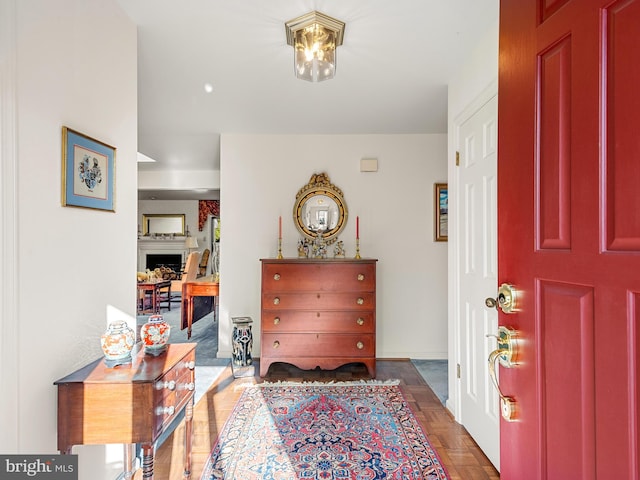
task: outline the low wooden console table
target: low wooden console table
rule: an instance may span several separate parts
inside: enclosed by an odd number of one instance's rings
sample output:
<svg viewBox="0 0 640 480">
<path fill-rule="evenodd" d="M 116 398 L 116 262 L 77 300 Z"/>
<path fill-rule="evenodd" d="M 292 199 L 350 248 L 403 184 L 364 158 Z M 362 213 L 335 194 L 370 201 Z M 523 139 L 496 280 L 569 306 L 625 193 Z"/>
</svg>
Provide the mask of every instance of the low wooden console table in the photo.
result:
<svg viewBox="0 0 640 480">
<path fill-rule="evenodd" d="M 168 309 L 171 310 L 171 304 L 170 300 L 171 296 L 171 280 L 156 280 L 154 281 L 137 282 L 137 287 L 140 297 L 137 301 L 141 302 L 138 307 L 138 314 L 160 314 L 160 289 L 167 288 Z M 151 304 L 149 308 L 145 308 L 146 297 L 149 292 L 151 293 Z"/>
<path fill-rule="evenodd" d="M 215 319 L 216 299 L 219 295 L 219 283 L 213 281 L 213 276 L 203 277 L 191 282 L 184 282 L 182 286 L 182 299 L 183 305 L 181 323 L 181 329 L 187 328 L 187 339 L 191 338 L 193 319 L 193 303 L 194 297 L 200 296 L 205 297 L 213 297 L 213 310 Z"/>
<path fill-rule="evenodd" d="M 185 409 L 185 441 L 184 480 L 191 478 L 191 467 L 192 423 L 195 381 L 195 343 L 170 344 L 165 352 L 157 356 L 145 354 L 139 343 L 134 350 L 132 363 L 111 368 L 107 367 L 102 358 L 53 383 L 58 386 L 58 450 L 64 454 L 70 454 L 74 445 L 125 443 L 125 478 L 133 478 L 133 458 L 128 444 L 141 444 L 143 456 L 142 461 L 143 479 L 153 480 L 154 443 L 181 411 Z"/>
</svg>

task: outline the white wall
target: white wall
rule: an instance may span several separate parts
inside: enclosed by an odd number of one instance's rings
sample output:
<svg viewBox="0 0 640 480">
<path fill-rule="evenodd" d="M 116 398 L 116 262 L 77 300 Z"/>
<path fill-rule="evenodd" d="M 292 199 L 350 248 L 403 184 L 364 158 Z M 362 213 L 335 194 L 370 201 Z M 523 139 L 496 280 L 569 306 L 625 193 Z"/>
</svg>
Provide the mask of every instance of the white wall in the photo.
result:
<svg viewBox="0 0 640 480">
<path fill-rule="evenodd" d="M 254 355 L 259 356 L 260 308 L 260 258 L 274 258 L 277 254 L 278 216 L 283 218 L 283 256 L 297 257 L 296 246 L 300 236 L 293 222 L 293 208 L 297 191 L 307 183 L 313 173 L 326 172 L 334 184 L 343 191 L 349 214 L 348 224 L 339 238 L 344 241 L 347 256 L 355 255 L 355 216 L 360 218 L 360 249 L 362 257 L 377 258 L 377 357 L 382 358 L 447 358 L 447 245 L 433 240 L 433 183 L 446 181 L 446 135 L 269 135 L 221 135 L 221 205 L 222 235 L 219 356 L 230 356 L 230 317 L 249 316 L 254 319 Z M 361 157 L 376 157 L 379 161 L 379 171 L 375 173 L 360 173 L 359 166 Z"/>
<path fill-rule="evenodd" d="M 13 153 L 3 149 L 2 163 L 17 165 L 13 178 L 3 178 L 2 183 L 14 187 L 15 198 L 3 197 L 2 211 L 14 210 L 17 215 L 2 215 L 2 225 L 4 234 L 10 231 L 17 241 L 15 270 L 2 270 L 3 285 L 12 283 L 12 298 L 2 298 L 15 303 L 15 317 L 1 317 L 3 358 L 9 344 L 15 353 L 10 363 L 3 361 L 0 367 L 3 388 L 2 414 L 12 417 L 11 425 L 0 427 L 2 453 L 38 454 L 57 452 L 57 391 L 53 382 L 102 355 L 99 338 L 110 321 L 122 318 L 135 325 L 135 288 L 137 184 L 136 166 L 137 126 L 136 27 L 112 0 L 2 0 L 3 26 L 10 26 L 13 36 L 1 40 L 10 43 L 14 64 L 2 63 L 3 78 L 13 78 L 16 84 L 2 82 L 2 96 L 15 106 L 15 114 L 2 125 L 3 139 L 16 143 Z M 115 213 L 95 210 L 61 206 L 61 129 L 63 124 L 116 147 Z M 121 466 L 122 446 L 117 447 L 115 456 L 104 446 L 74 448 L 80 455 L 80 479 L 114 478 Z"/>
<path fill-rule="evenodd" d="M 448 323 L 449 359 L 449 395 L 447 406 L 457 419 L 459 414 L 459 382 L 457 378 L 456 364 L 460 362 L 459 333 L 458 325 L 460 310 L 457 300 L 458 271 L 462 268 L 459 253 L 460 242 L 458 237 L 459 223 L 457 214 L 459 191 L 457 168 L 455 164 L 455 154 L 458 147 L 457 133 L 459 118 L 465 111 L 472 110 L 476 104 L 486 102 L 488 93 L 497 92 L 498 58 L 498 35 L 499 31 L 498 18 L 499 5 L 497 0 L 493 0 L 491 7 L 496 10 L 496 21 L 477 41 L 475 49 L 464 59 L 460 62 L 461 68 L 452 78 L 448 91 L 448 155 L 449 199 L 449 242 L 448 257 L 449 283 L 449 319 Z"/>
</svg>

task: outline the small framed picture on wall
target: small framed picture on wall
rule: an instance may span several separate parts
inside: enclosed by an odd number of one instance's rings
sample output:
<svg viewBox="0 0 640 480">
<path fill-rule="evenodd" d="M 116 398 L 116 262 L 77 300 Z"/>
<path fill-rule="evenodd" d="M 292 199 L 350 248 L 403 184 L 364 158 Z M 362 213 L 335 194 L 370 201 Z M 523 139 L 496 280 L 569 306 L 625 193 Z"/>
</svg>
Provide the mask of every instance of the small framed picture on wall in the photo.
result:
<svg viewBox="0 0 640 480">
<path fill-rule="evenodd" d="M 115 212 L 114 196 L 116 148 L 66 127 L 62 127 L 62 205 L 88 208 Z"/>
<path fill-rule="evenodd" d="M 435 234 L 435 241 L 448 241 L 448 190 L 447 183 L 436 183 L 434 186 L 435 224 L 434 228 Z"/>
</svg>

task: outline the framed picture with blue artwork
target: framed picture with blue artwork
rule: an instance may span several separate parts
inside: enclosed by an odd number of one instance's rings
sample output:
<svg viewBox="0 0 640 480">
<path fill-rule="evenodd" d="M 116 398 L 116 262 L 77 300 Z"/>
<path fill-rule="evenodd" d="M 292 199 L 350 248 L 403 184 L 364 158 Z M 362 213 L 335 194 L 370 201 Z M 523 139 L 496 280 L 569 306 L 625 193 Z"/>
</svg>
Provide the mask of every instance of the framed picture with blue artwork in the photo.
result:
<svg viewBox="0 0 640 480">
<path fill-rule="evenodd" d="M 448 187 L 446 183 L 436 183 L 434 187 L 435 218 L 435 241 L 448 241 Z"/>
<path fill-rule="evenodd" d="M 62 127 L 62 205 L 102 210 L 115 212 L 114 190 L 115 184 L 115 166 L 116 148 L 67 127 Z"/>
</svg>

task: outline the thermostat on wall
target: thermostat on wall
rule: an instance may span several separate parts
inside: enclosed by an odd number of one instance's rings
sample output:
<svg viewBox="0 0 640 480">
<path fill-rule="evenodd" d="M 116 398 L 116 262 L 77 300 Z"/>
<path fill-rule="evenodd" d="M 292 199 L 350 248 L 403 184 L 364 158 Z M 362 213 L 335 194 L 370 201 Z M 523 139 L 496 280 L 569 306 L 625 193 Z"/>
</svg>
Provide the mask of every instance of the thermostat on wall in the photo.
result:
<svg viewBox="0 0 640 480">
<path fill-rule="evenodd" d="M 376 172 L 378 169 L 378 162 L 377 158 L 362 158 L 360 162 L 360 171 L 363 172 Z"/>
</svg>

